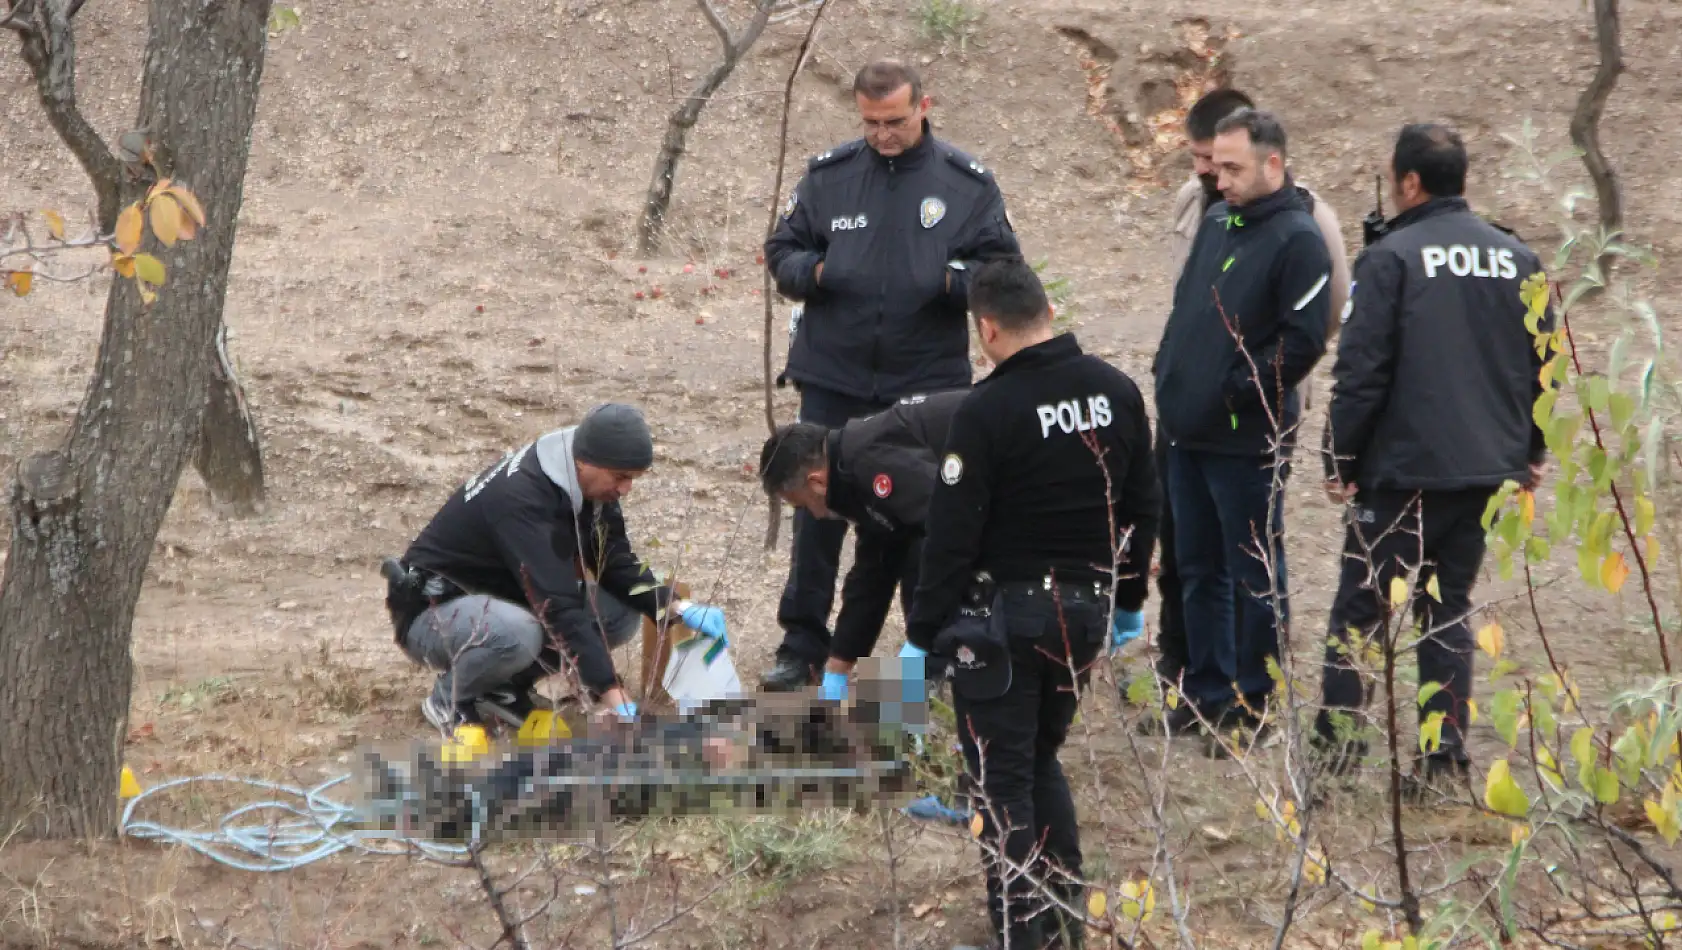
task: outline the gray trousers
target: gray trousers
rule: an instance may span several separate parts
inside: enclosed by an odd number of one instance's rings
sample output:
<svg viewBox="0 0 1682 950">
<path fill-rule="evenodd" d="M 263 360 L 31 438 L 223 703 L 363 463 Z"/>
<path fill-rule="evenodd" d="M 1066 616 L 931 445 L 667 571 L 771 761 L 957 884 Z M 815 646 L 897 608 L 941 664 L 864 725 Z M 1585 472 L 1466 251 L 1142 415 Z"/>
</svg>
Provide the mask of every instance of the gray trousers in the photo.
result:
<svg viewBox="0 0 1682 950">
<path fill-rule="evenodd" d="M 411 625 L 403 648 L 413 661 L 440 671 L 431 695 L 448 708 L 456 704 L 466 704 L 490 692 L 512 688 L 512 682 L 536 662 L 545 642 L 545 631 L 533 613 L 525 606 L 486 595 L 466 595 L 426 610 Z M 613 649 L 625 645 L 641 627 L 642 614 L 591 582 L 586 592 L 598 613 L 598 624 Z"/>
</svg>

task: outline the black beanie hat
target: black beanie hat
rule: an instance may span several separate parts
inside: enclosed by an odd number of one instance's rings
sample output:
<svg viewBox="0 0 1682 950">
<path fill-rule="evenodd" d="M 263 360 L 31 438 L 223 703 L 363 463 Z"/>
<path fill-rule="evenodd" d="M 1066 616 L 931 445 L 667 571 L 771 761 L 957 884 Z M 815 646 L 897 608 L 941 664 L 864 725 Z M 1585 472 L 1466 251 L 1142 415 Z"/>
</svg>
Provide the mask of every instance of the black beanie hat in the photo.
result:
<svg viewBox="0 0 1682 950">
<path fill-rule="evenodd" d="M 651 433 L 641 413 L 634 407 L 621 403 L 608 403 L 593 408 L 578 426 L 574 436 L 573 452 L 575 460 L 605 468 L 638 471 L 648 469 L 653 462 L 653 446 Z"/>
</svg>

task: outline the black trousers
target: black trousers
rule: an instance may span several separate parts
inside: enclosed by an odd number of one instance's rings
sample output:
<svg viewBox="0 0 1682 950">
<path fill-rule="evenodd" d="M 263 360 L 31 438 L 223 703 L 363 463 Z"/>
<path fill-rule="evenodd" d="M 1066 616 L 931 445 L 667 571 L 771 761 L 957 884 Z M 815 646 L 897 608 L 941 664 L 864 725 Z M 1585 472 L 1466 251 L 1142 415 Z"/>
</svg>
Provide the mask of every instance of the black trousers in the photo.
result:
<svg viewBox="0 0 1682 950">
<path fill-rule="evenodd" d="M 777 654 L 820 668 L 829 657 L 832 637 L 828 621 L 833 606 L 841 551 L 849 525 L 844 520 L 816 519 L 802 509 L 794 511 L 790 574 L 780 602 L 777 619 L 785 634 Z M 808 385 L 801 388 L 800 421 L 838 428 L 851 419 L 868 415 L 891 406 Z"/>
<path fill-rule="evenodd" d="M 853 564 L 842 585 L 842 602 L 836 621 L 829 656 L 850 661 L 872 655 L 897 591 L 904 615 L 908 618 L 919 574 L 923 539 L 922 533 L 907 531 L 890 532 L 859 526 L 854 531 L 855 539 Z"/>
<path fill-rule="evenodd" d="M 983 842 L 1004 853 L 1015 868 L 1025 867 L 1073 906 L 1081 908 L 1079 878 L 1082 860 L 1076 809 L 1058 757 L 1095 659 L 1106 637 L 1107 596 L 1091 583 L 1081 584 L 1059 583 L 1056 597 L 1041 584 L 1001 584 L 993 609 L 1003 617 L 1012 668 L 1010 687 L 997 698 L 977 699 L 962 667 L 952 669 L 953 706 L 971 788 L 978 786 L 986 798 L 971 803 L 984 819 Z M 1033 897 L 1034 884 L 984 851 L 989 913 L 1000 939 L 1008 926 L 1012 947 L 1037 947 L 1038 934 L 1054 934 L 1059 912 L 1042 913 L 1047 901 Z M 1039 853 L 1031 865 L 1028 859 L 1037 846 Z M 1006 832 L 1001 848 L 1001 821 Z"/>
<path fill-rule="evenodd" d="M 1466 619 L 1471 609 L 1471 594 L 1485 554 L 1485 533 L 1480 520 L 1494 488 L 1447 492 L 1361 491 L 1349 509 L 1339 586 L 1333 603 L 1323 677 L 1323 708 L 1315 726 L 1325 737 L 1335 737 L 1334 711 L 1362 709 L 1367 703 L 1366 683 L 1351 665 L 1350 651 L 1337 648 L 1349 643 L 1351 626 L 1370 639 L 1382 628 L 1389 602 L 1390 579 L 1419 574 L 1410 608 L 1419 633 L 1396 617 L 1390 624 L 1400 648 L 1417 642 L 1418 682 L 1442 684 L 1419 712 L 1421 723 L 1437 710 L 1445 714 L 1439 755 L 1466 762 L 1463 735 L 1472 689 L 1474 638 Z M 1426 584 L 1434 574 L 1441 602 L 1429 595 Z M 1398 702 L 1414 705 L 1411 697 L 1398 697 Z"/>
</svg>

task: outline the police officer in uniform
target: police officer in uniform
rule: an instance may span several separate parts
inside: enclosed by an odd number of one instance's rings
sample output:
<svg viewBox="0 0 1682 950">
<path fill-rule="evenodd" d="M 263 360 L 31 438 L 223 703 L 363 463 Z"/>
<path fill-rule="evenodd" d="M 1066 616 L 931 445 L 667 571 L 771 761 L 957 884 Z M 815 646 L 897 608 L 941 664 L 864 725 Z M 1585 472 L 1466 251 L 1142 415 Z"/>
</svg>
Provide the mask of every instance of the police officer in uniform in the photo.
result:
<svg viewBox="0 0 1682 950">
<path fill-rule="evenodd" d="M 571 667 L 589 698 L 629 720 L 637 710 L 614 666 L 610 649 L 622 645 L 641 624 L 638 615 L 661 620 L 669 608 L 689 626 L 709 636 L 725 638 L 725 621 L 720 609 L 679 599 L 640 563 L 627 538 L 620 502 L 653 461 L 653 441 L 641 413 L 630 405 L 611 403 L 596 407 L 577 425 L 554 430 L 510 453 L 457 488 L 401 558 L 387 561 L 388 604 L 397 643 L 412 660 L 439 671 L 433 690 L 420 704 L 425 718 L 446 733 L 459 724 L 481 721 L 482 704 L 522 720 L 534 705 L 529 690 L 540 678 Z"/>
<path fill-rule="evenodd" d="M 969 392 L 965 389 L 905 397 L 889 409 L 833 428 L 802 422 L 782 426 L 763 444 L 758 475 L 766 492 L 819 519 L 846 519 L 856 531 L 853 564 L 843 584 L 842 602 L 819 694 L 822 699 L 846 699 L 848 678 L 859 658 L 872 654 L 897 586 L 907 618 L 917 576 L 926 517 L 953 412 Z"/>
<path fill-rule="evenodd" d="M 1492 494 L 1508 479 L 1531 486 L 1541 477 L 1546 441 L 1531 417 L 1542 363 L 1526 320 L 1520 285 L 1543 270 L 1538 256 L 1510 232 L 1488 223 L 1470 209 L 1463 195 L 1469 158 L 1458 133 L 1440 124 L 1404 126 L 1395 143 L 1390 173 L 1397 215 L 1388 225 L 1388 233 L 1364 250 L 1354 266 L 1355 284 L 1335 362 L 1325 469 L 1333 499 L 1349 502 L 1341 577 L 1332 612 L 1316 743 L 1332 768 L 1346 767 L 1365 747 L 1339 727 L 1338 715 L 1365 705 L 1365 685 L 1335 644 L 1346 643 L 1350 626 L 1374 636 L 1381 624 L 1391 578 L 1420 572 L 1413 609 L 1425 638 L 1418 646 L 1419 682 L 1441 684 L 1419 712 L 1422 721 L 1438 710 L 1445 714 L 1440 747 L 1425 758 L 1419 777 L 1426 783 L 1467 770 L 1464 731 L 1472 689 L 1472 635 L 1465 619 L 1486 546 L 1481 517 Z M 1434 574 L 1441 602 L 1423 591 Z M 1540 320 L 1544 329 L 1552 324 L 1551 308 Z"/>
<path fill-rule="evenodd" d="M 970 271 L 982 260 L 1019 251 L 994 175 L 973 158 L 934 136 L 926 117 L 930 103 L 915 69 L 892 60 L 867 64 L 856 76 L 854 90 L 866 134 L 811 159 L 765 246 L 766 263 L 782 296 L 800 302 L 801 314 L 793 331 L 785 374 L 801 391 L 799 421 L 831 427 L 886 408 L 903 395 L 970 385 L 966 299 Z M 830 653 L 829 617 L 846 524 L 795 511 L 791 571 L 777 617 L 785 632 L 775 667 L 761 684 L 770 690 L 793 690 L 810 684 Z"/>
<path fill-rule="evenodd" d="M 1032 874 L 1071 908 L 1084 907 L 1077 882 L 1082 862 L 1075 809 L 1058 757 L 1093 662 L 1105 646 L 1113 607 L 1126 616 L 1115 626 L 1137 631 L 1157 529 L 1160 496 L 1143 396 L 1129 376 L 1082 350 L 1072 334 L 1054 335 L 1046 293 L 1033 269 L 1020 258 L 986 264 L 974 277 L 968 293 L 980 344 L 996 368 L 973 388 L 954 415 L 931 503 L 902 676 L 916 679 L 923 656 L 945 659 L 968 772 L 985 794 L 975 805 L 984 818 L 983 842 L 1020 865 L 1039 847 Z M 998 862 L 988 859 L 988 905 L 996 938 L 1014 948 L 1079 946 L 1082 930 L 1019 876 L 1006 887 Z"/>
</svg>

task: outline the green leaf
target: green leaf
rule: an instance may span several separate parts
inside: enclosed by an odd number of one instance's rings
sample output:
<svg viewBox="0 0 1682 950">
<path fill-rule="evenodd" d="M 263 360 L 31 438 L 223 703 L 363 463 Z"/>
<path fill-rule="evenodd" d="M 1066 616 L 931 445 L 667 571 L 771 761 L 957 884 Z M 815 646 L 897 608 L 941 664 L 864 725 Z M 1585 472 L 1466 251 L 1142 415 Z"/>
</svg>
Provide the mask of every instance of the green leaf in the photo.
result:
<svg viewBox="0 0 1682 950">
<path fill-rule="evenodd" d="M 1627 349 L 1631 339 L 1631 332 L 1627 329 L 1619 333 L 1610 350 L 1607 375 L 1611 380 L 1619 380 L 1625 364 Z M 1616 412 L 1616 406 L 1614 402 L 1614 412 Z"/>
<path fill-rule="evenodd" d="M 1625 783 L 1633 787 L 1638 784 L 1645 754 L 1645 746 L 1641 732 L 1637 726 L 1630 726 L 1615 742 L 1612 750 L 1620 773 Z"/>
<path fill-rule="evenodd" d="M 1635 503 L 1636 515 L 1635 534 L 1644 536 L 1651 532 L 1655 521 L 1656 513 L 1654 504 L 1648 496 L 1643 495 L 1636 498 Z"/>
<path fill-rule="evenodd" d="M 1588 406 L 1590 410 L 1597 412 L 1605 411 L 1609 405 L 1610 394 L 1608 381 L 1602 376 L 1597 375 L 1590 377 L 1588 383 Z"/>
<path fill-rule="evenodd" d="M 1526 558 L 1533 563 L 1542 563 L 1548 561 L 1551 555 L 1550 545 L 1546 538 L 1539 536 L 1534 536 L 1526 539 L 1524 550 Z"/>
<path fill-rule="evenodd" d="M 1530 803 L 1528 797 L 1512 778 L 1509 763 L 1503 758 L 1492 763 L 1486 778 L 1485 801 L 1489 808 L 1497 813 L 1517 818 L 1525 816 L 1528 812 Z"/>
<path fill-rule="evenodd" d="M 1606 768 L 1597 767 L 1594 772 L 1594 783 L 1592 791 L 1596 800 L 1601 804 L 1608 805 L 1616 804 L 1619 799 L 1620 789 L 1618 776 Z"/>
<path fill-rule="evenodd" d="M 1578 546 L 1577 558 L 1580 575 L 1584 582 L 1592 586 L 1598 586 L 1600 559 L 1587 541 Z"/>
<path fill-rule="evenodd" d="M 1515 746 L 1517 742 L 1517 726 L 1521 697 L 1517 690 L 1509 689 L 1498 692 L 1492 699 L 1490 712 L 1492 724 L 1509 747 Z"/>
<path fill-rule="evenodd" d="M 1578 766 L 1580 783 L 1586 788 L 1590 787 L 1589 771 L 1595 766 L 1596 758 L 1593 743 L 1594 730 L 1590 727 L 1584 726 L 1574 732 L 1570 741 L 1571 756 Z"/>
<path fill-rule="evenodd" d="M 272 9 L 268 25 L 269 33 L 279 33 L 299 25 L 300 21 L 299 15 L 294 8 L 277 6 Z"/>
<path fill-rule="evenodd" d="M 1558 390 L 1548 390 L 1538 397 L 1533 407 L 1532 417 L 1537 426 L 1546 432 L 1558 397 Z"/>
<path fill-rule="evenodd" d="M 628 592 L 628 596 L 635 596 L 655 590 L 658 585 L 650 582 L 645 582 L 634 586 Z"/>
<path fill-rule="evenodd" d="M 1649 421 L 1643 444 L 1644 468 L 1647 484 L 1651 485 L 1656 484 L 1656 470 L 1660 453 L 1660 440 L 1662 436 L 1662 419 L 1656 416 Z"/>
<path fill-rule="evenodd" d="M 1565 414 L 1555 418 L 1545 431 L 1548 448 L 1556 455 L 1565 456 L 1570 454 L 1569 449 L 1575 439 L 1583 418 L 1576 414 Z"/>
<path fill-rule="evenodd" d="M 1627 394 L 1619 392 L 1610 395 L 1610 412 L 1612 429 L 1623 430 L 1630 422 L 1637 408 L 1635 399 Z"/>
<path fill-rule="evenodd" d="M 1537 728 L 1545 735 L 1549 736 L 1553 735 L 1557 724 L 1549 697 L 1534 697 L 1530 705 L 1532 717 Z"/>
<path fill-rule="evenodd" d="M 1146 705 L 1153 698 L 1155 691 L 1155 677 L 1148 675 L 1136 676 L 1129 682 L 1126 695 L 1129 705 L 1140 706 Z"/>
<path fill-rule="evenodd" d="M 1439 682 L 1428 682 L 1420 686 L 1418 693 L 1417 701 L 1418 705 L 1422 707 L 1428 703 L 1430 699 L 1443 689 L 1443 684 Z"/>
</svg>

